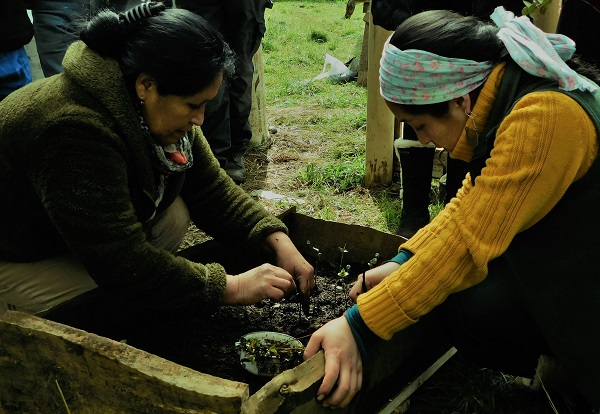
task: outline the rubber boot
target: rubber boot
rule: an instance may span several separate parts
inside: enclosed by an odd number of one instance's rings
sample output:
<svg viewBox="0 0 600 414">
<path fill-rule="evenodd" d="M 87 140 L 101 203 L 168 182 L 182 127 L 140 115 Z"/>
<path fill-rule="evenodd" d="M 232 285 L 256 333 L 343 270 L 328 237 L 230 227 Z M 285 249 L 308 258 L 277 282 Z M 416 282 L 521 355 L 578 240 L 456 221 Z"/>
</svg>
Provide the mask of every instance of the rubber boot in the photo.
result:
<svg viewBox="0 0 600 414">
<path fill-rule="evenodd" d="M 455 197 L 458 191 L 462 187 L 462 183 L 465 178 L 468 171 L 469 164 L 464 161 L 452 158 L 448 156 L 447 165 L 447 170 L 445 188 L 444 203 L 448 204 L 453 197 Z"/>
<path fill-rule="evenodd" d="M 410 239 L 419 229 L 429 223 L 430 219 L 429 210 L 432 173 L 435 150 L 434 147 L 412 146 L 407 148 L 398 148 L 401 166 L 402 190 L 402 209 L 399 228 L 397 234 Z"/>
</svg>

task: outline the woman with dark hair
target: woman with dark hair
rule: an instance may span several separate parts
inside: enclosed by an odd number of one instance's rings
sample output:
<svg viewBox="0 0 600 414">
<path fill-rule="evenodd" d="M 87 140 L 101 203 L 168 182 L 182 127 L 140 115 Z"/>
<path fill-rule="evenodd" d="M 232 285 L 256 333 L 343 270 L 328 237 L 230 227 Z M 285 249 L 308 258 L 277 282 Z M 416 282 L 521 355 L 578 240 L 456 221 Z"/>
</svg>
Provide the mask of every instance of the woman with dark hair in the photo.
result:
<svg viewBox="0 0 600 414">
<path fill-rule="evenodd" d="M 170 310 L 199 311 L 220 304 L 253 304 L 267 297 L 277 301 L 296 292 L 308 296 L 314 286 L 313 270 L 287 236 L 286 226 L 245 193 L 220 168 L 201 131 L 205 108 L 233 69 L 233 54 L 219 34 L 197 15 L 185 10 L 167 9 L 160 3 L 145 3 L 120 15 L 105 10 L 92 19 L 81 33 L 81 40 L 71 45 L 64 60 L 64 73 L 37 81 L 0 103 L 0 187 L 2 231 L 0 235 L 0 302 L 6 308 L 38 313 L 114 338 L 116 325 L 134 326 L 148 316 Z M 210 257 L 205 265 L 175 255 L 191 220 L 198 227 L 233 251 L 234 264 L 240 264 L 245 253 L 267 251 L 277 266 L 262 262 L 236 275 Z"/>
<path fill-rule="evenodd" d="M 532 379 L 540 355 L 549 356 L 567 371 L 581 395 L 595 408 L 600 407 L 600 323 L 600 286 L 596 258 L 600 244 L 600 225 L 592 213 L 600 203 L 600 163 L 597 156 L 600 125 L 600 99 L 598 71 L 573 59 L 574 43 L 566 36 L 545 34 L 524 17 L 517 18 L 500 7 L 491 16 L 493 24 L 445 11 L 430 11 L 415 15 L 399 26 L 384 47 L 380 72 L 380 91 L 394 115 L 413 127 L 421 143 L 432 142 L 449 150 L 452 156 L 468 162 L 470 171 L 457 195 L 435 219 L 404 244 L 395 258 L 366 273 L 365 284 L 357 283 L 350 294 L 358 303 L 315 333 L 308 344 L 305 357 L 313 356 L 320 348 L 325 349 L 326 373 L 317 397 L 330 406 L 346 406 L 362 384 L 362 362 L 377 339 L 387 339 L 426 315 L 436 321 L 462 355 L 483 366 Z"/>
<path fill-rule="evenodd" d="M 400 166 L 400 174 L 402 193 L 402 207 L 397 234 L 404 237 L 409 238 L 430 221 L 429 207 L 431 203 L 430 195 L 432 183 L 432 172 L 436 150 L 433 142 L 426 145 L 419 143 L 417 137 L 412 128 L 403 124 L 402 137 L 394 141 L 395 152 Z M 496 7 L 501 5 L 506 9 L 518 14 L 523 8 L 522 0 L 501 1 L 497 0 L 455 0 L 451 2 L 444 0 L 372 0 L 371 5 L 373 23 L 391 31 L 395 30 L 400 24 L 410 16 L 427 10 L 448 9 L 466 16 L 488 17 Z M 467 166 L 465 162 L 449 157 L 447 161 L 444 185 L 445 190 L 443 198 L 445 204 L 451 200 L 461 186 L 462 179 L 466 173 Z"/>
</svg>

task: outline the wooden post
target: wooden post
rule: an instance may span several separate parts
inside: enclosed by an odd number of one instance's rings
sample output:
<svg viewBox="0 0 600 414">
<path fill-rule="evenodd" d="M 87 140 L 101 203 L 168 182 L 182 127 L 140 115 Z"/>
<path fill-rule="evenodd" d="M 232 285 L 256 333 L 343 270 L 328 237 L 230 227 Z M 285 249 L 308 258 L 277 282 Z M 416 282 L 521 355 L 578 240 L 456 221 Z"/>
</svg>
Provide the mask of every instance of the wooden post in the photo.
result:
<svg viewBox="0 0 600 414">
<path fill-rule="evenodd" d="M 367 87 L 368 69 L 368 54 L 369 32 L 369 20 L 370 2 L 365 2 L 363 8 L 364 15 L 363 20 L 365 24 L 363 35 L 363 40 L 361 50 L 360 58 L 359 69 L 357 77 L 357 86 Z"/>
<path fill-rule="evenodd" d="M 266 123 L 266 101 L 264 85 L 264 65 L 262 49 L 262 44 L 253 58 L 254 69 L 254 73 L 252 85 L 252 106 L 249 120 L 252 130 L 252 137 L 249 143 L 251 147 L 263 147 L 267 141 L 268 135 L 268 131 Z"/>
<path fill-rule="evenodd" d="M 561 0 L 552 0 L 549 5 L 546 11 L 543 15 L 538 13 L 534 14 L 533 20 L 536 26 L 542 30 L 547 33 L 556 33 L 556 31 L 560 14 L 562 2 Z"/>
<path fill-rule="evenodd" d="M 368 70 L 367 113 L 365 182 L 366 187 L 376 185 L 386 185 L 392 182 L 393 158 L 394 117 L 379 92 L 379 63 L 384 43 L 392 32 L 373 24 L 371 12 L 369 10 L 369 15 Z"/>
</svg>

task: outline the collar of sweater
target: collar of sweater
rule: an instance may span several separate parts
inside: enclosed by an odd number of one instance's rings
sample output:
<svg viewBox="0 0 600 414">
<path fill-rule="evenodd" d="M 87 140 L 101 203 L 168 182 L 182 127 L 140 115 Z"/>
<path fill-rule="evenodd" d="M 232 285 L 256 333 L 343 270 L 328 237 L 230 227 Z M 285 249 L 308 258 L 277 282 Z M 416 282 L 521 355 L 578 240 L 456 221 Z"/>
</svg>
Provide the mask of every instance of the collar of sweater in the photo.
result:
<svg viewBox="0 0 600 414">
<path fill-rule="evenodd" d="M 77 41 L 69 46 L 63 61 L 64 75 L 90 95 L 91 99 L 96 102 L 110 113 L 110 117 L 119 125 L 115 131 L 126 143 L 132 155 L 132 161 L 135 165 L 135 169 L 139 174 L 142 187 L 149 193 L 153 193 L 156 187 L 152 165 L 148 153 L 148 149 L 139 122 L 136 110 L 128 92 L 120 67 L 115 59 L 102 57 L 81 41 Z"/>
<path fill-rule="evenodd" d="M 472 111 L 477 129 L 481 135 L 485 130 L 485 125 L 494 102 L 496 98 L 499 87 L 504 74 L 505 62 L 502 62 L 493 69 L 483 86 Z M 452 158 L 470 162 L 473 156 L 473 152 L 474 148 L 467 138 L 466 130 L 463 131 L 454 149 L 450 155 Z"/>
<path fill-rule="evenodd" d="M 128 112 L 136 118 L 135 112 L 124 81 L 122 73 L 116 60 L 109 58 L 104 58 L 88 47 L 81 41 L 77 41 L 70 45 L 65 55 L 63 63 L 65 74 L 98 100 L 113 113 L 117 113 Z"/>
</svg>

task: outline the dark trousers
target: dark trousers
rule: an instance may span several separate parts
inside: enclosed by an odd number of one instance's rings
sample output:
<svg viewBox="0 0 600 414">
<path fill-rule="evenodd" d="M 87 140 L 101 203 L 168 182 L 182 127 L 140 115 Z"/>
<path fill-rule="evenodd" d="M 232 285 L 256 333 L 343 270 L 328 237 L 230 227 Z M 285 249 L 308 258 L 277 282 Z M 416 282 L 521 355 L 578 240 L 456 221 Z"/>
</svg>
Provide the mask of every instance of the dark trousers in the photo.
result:
<svg viewBox="0 0 600 414">
<path fill-rule="evenodd" d="M 250 0 L 246 1 L 226 0 L 178 0 L 176 3 L 178 7 L 190 10 L 200 15 L 219 31 L 235 53 L 237 58 L 235 75 L 229 81 L 224 81 L 216 98 L 207 105 L 204 122 L 202 129 L 215 155 L 224 167 L 228 158 L 236 155 L 242 155 L 246 150 L 252 135 L 249 119 L 252 103 L 252 82 L 254 69 L 252 59 L 259 47 L 265 31 L 264 10 L 270 2 L 266 0 Z"/>
<path fill-rule="evenodd" d="M 591 406 L 600 408 L 600 377 L 597 370 L 598 364 L 597 352 L 600 336 L 597 314 L 598 292 L 595 284 L 579 281 L 579 275 L 575 274 L 557 279 L 543 273 L 516 274 L 511 267 L 511 263 L 504 255 L 489 263 L 489 273 L 485 280 L 475 286 L 449 296 L 445 302 L 433 310 L 430 314 L 447 334 L 451 342 L 465 358 L 482 367 L 495 369 L 508 374 L 533 378 L 540 354 L 551 356 L 567 370 L 575 385 Z"/>
<path fill-rule="evenodd" d="M 433 311 L 457 349 L 469 360 L 480 366 L 501 371 L 505 373 L 532 378 L 535 373 L 538 359 L 541 354 L 553 355 L 519 293 L 517 283 L 505 259 L 501 257 L 489 263 L 489 273 L 484 281 L 463 291 L 450 295 L 444 303 Z"/>
</svg>

